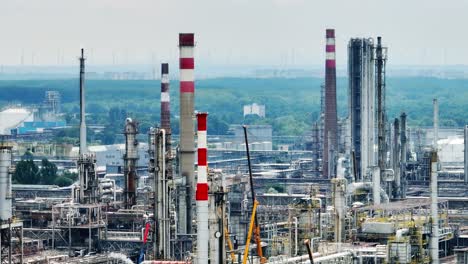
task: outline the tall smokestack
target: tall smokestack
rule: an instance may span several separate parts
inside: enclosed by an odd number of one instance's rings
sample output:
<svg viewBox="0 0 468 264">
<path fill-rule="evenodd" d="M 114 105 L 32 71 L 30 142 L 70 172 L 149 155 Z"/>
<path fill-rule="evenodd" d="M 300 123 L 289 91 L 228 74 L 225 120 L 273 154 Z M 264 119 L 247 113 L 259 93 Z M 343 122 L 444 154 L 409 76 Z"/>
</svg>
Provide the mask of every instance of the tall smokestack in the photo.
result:
<svg viewBox="0 0 468 264">
<path fill-rule="evenodd" d="M 399 148 L 400 128 L 399 119 L 395 117 L 394 124 L 394 128 L 393 149 L 393 158 L 392 162 L 395 178 L 395 199 L 401 199 L 401 188 L 400 167 L 400 156 L 399 158 L 400 152 Z"/>
<path fill-rule="evenodd" d="M 194 108 L 194 92 L 195 88 L 194 79 L 194 33 L 181 33 L 179 36 L 179 44 L 180 58 L 179 62 L 180 70 L 180 173 L 186 184 L 186 214 L 185 219 L 181 219 L 181 232 L 189 235 L 192 231 L 192 206 L 194 183 L 194 162 L 195 158 L 194 137 L 194 124 L 193 120 Z"/>
<path fill-rule="evenodd" d="M 431 181 L 430 185 L 431 201 L 431 211 L 432 229 L 430 241 L 430 248 L 429 248 L 431 259 L 431 263 L 439 263 L 439 232 L 438 201 L 438 189 L 437 176 L 438 178 L 437 169 L 437 153 L 434 149 L 431 153 Z"/>
<path fill-rule="evenodd" d="M 209 236 L 208 221 L 209 217 L 208 204 L 209 189 L 207 179 L 207 113 L 197 113 L 198 133 L 198 176 L 196 194 L 197 216 L 197 263 L 208 263 L 208 250 Z"/>
<path fill-rule="evenodd" d="M 85 84 L 84 86 L 85 78 L 85 66 L 84 49 L 81 49 L 81 57 L 79 58 L 80 62 L 80 145 L 79 154 L 87 154 L 86 134 L 85 107 Z"/>
<path fill-rule="evenodd" d="M 438 101 L 437 99 L 433 99 L 433 123 L 434 135 L 433 146 L 436 151 L 438 146 L 437 140 L 438 141 L 439 119 L 439 110 Z"/>
<path fill-rule="evenodd" d="M 169 63 L 162 63 L 161 68 L 161 128 L 165 130 L 165 134 L 166 134 L 165 138 L 166 154 L 166 179 L 172 179 L 172 163 L 171 158 L 172 160 L 171 145 L 171 128 L 170 111 L 169 74 Z"/>
<path fill-rule="evenodd" d="M 406 126 L 406 114 L 407 113 L 403 112 L 400 117 L 401 122 L 400 133 L 401 150 L 400 157 L 401 160 L 400 165 L 400 178 L 402 182 L 401 187 L 400 194 L 401 192 L 401 198 L 406 198 L 406 173 L 407 151 L 407 147 Z"/>
<path fill-rule="evenodd" d="M 170 121 L 170 106 L 169 83 L 169 64 L 167 63 L 162 63 L 161 66 L 161 128 L 166 130 L 166 134 L 170 132 L 171 128 Z"/>
<path fill-rule="evenodd" d="M 329 155 L 330 150 L 337 151 L 337 116 L 336 93 L 336 72 L 335 49 L 335 33 L 334 29 L 326 29 L 326 45 L 325 90 L 325 108 L 324 129 L 324 133 L 323 135 L 324 139 L 323 162 L 323 176 L 329 178 L 334 175 L 333 171 L 329 171 L 329 163 L 331 158 Z M 330 143 L 326 140 L 330 137 Z"/>
</svg>

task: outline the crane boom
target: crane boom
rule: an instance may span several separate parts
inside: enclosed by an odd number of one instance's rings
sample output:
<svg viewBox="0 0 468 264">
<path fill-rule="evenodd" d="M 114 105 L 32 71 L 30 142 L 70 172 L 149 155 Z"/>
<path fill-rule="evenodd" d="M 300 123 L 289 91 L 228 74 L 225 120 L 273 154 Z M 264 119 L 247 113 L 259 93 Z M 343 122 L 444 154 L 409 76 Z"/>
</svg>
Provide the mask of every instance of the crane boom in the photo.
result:
<svg viewBox="0 0 468 264">
<path fill-rule="evenodd" d="M 259 202 L 256 200 L 252 174 L 251 163 L 249 148 L 247 132 L 247 125 L 243 125 L 246 148 L 247 159 L 248 163 L 249 175 L 252 198 L 252 202 L 254 206 Z M 260 264 L 266 263 L 266 259 L 263 255 L 262 247 L 261 244 L 260 227 L 258 223 L 258 219 L 256 214 L 253 211 L 254 221 L 254 239 L 256 243 L 257 247 L 257 253 L 260 259 Z"/>
</svg>

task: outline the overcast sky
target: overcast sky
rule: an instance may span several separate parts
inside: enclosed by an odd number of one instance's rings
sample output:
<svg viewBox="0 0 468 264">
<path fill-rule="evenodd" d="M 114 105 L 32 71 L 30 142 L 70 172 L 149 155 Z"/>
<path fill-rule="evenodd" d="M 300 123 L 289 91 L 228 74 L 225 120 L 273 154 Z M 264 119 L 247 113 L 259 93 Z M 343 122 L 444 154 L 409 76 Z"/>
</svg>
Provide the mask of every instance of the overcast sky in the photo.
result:
<svg viewBox="0 0 468 264">
<path fill-rule="evenodd" d="M 396 65 L 441 65 L 468 64 L 468 0 L 268 0 L 25 0 L 0 0 L 0 65 L 31 65 L 76 64 L 80 46 L 88 50 L 88 62 L 96 64 L 141 64 L 158 63 L 163 60 L 172 61 L 178 57 L 177 45 L 179 32 L 194 32 L 196 36 L 197 63 L 225 65 L 280 65 L 288 67 L 323 64 L 324 56 L 325 28 L 335 28 L 337 40 L 337 64 L 346 64 L 346 46 L 350 37 L 375 37 L 381 35 L 384 43 L 389 47 L 389 63 Z"/>
</svg>

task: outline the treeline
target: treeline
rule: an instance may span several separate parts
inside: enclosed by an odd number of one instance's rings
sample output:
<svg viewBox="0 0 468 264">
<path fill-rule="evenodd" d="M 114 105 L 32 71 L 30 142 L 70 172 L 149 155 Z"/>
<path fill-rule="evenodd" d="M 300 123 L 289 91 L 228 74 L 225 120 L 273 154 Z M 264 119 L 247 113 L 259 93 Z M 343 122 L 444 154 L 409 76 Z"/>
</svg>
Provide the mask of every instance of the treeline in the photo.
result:
<svg viewBox="0 0 468 264">
<path fill-rule="evenodd" d="M 64 172 L 63 175 L 58 175 L 56 165 L 52 163 L 46 159 L 42 159 L 40 168 L 33 162 L 34 156 L 29 152 L 25 153 L 20 161 L 16 163 L 16 167 L 12 179 L 14 184 L 43 184 L 50 185 L 54 184 L 60 186 L 68 186 L 72 184 L 77 178 L 77 173 Z"/>
<path fill-rule="evenodd" d="M 318 117 L 320 110 L 320 87 L 323 82 L 323 78 L 266 78 L 262 79 L 246 78 L 218 78 L 218 79 L 197 80 L 195 110 L 209 112 L 208 133 L 213 134 L 227 134 L 229 124 L 249 123 L 254 124 L 272 124 L 275 135 L 302 135 Z M 140 121 L 140 133 L 146 133 L 149 128 L 159 123 L 160 109 L 160 90 L 159 81 L 142 80 L 138 81 L 122 81 L 90 80 L 86 82 L 87 112 L 87 124 L 98 124 L 106 127 L 102 135 L 92 135 L 94 140 L 105 143 L 112 143 L 117 135 L 122 133 L 124 118 L 129 116 Z M 400 78 L 389 77 L 387 81 L 386 103 L 389 121 L 404 111 L 408 113 L 409 126 L 430 126 L 432 122 L 432 99 L 438 97 L 440 106 L 440 125 L 445 126 L 464 126 L 468 120 L 468 79 L 443 79 L 422 77 Z M 79 124 L 79 98 L 78 79 L 74 80 L 28 81 L 0 81 L 0 103 L 4 105 L 10 102 L 41 103 L 46 90 L 58 90 L 62 95 L 64 117 L 69 124 Z M 178 133 L 179 94 L 178 81 L 172 81 L 170 89 L 173 133 Z M 337 87 L 337 100 L 339 117 L 347 116 L 347 78 L 338 78 Z M 266 105 L 266 118 L 243 118 L 243 105 L 254 103 Z"/>
</svg>

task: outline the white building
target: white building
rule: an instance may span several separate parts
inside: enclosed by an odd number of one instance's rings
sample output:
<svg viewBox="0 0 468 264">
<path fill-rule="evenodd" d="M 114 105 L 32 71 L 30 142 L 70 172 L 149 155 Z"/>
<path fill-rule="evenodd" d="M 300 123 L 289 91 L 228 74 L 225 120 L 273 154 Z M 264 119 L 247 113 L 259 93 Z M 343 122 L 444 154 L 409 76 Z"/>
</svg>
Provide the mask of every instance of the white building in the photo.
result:
<svg viewBox="0 0 468 264">
<path fill-rule="evenodd" d="M 440 162 L 447 164 L 456 163 L 463 164 L 464 160 L 464 138 L 456 136 L 452 136 L 445 139 L 438 139 L 438 155 Z"/>
<path fill-rule="evenodd" d="M 125 152 L 125 144 L 115 144 L 113 145 L 104 145 L 88 146 L 88 150 L 96 155 L 96 166 L 102 168 L 108 165 L 117 166 L 124 166 L 123 156 Z M 142 167 L 147 166 L 149 161 L 148 146 L 146 143 L 139 143 L 138 147 L 138 151 L 139 159 L 137 165 Z M 79 153 L 79 147 L 73 147 L 69 156 L 77 158 Z"/>
<path fill-rule="evenodd" d="M 254 103 L 250 105 L 244 105 L 244 117 L 248 115 L 256 115 L 263 118 L 265 117 L 265 105 L 259 105 L 255 103 Z"/>
</svg>

